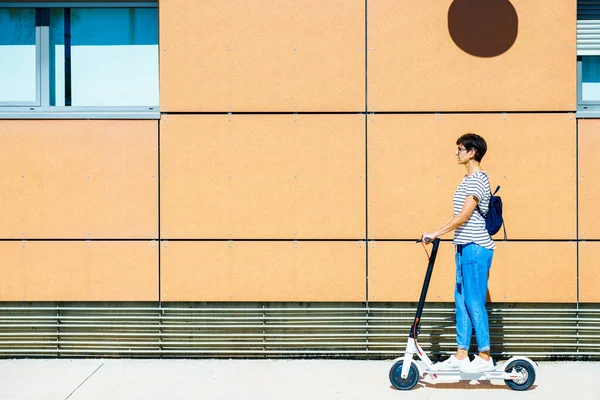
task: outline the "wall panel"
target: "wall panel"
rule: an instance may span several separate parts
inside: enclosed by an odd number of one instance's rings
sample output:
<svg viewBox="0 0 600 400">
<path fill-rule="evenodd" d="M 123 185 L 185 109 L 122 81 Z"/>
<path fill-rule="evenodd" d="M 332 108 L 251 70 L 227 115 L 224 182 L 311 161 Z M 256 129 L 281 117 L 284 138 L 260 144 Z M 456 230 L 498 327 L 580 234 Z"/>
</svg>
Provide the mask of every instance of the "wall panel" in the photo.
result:
<svg viewBox="0 0 600 400">
<path fill-rule="evenodd" d="M 355 115 L 166 115 L 161 122 L 161 233 L 163 238 L 289 238 L 365 238 L 365 145 L 363 117 Z"/>
<path fill-rule="evenodd" d="M 253 1 L 203 2 L 180 0 L 169 0 L 160 4 L 160 47 L 161 111 L 365 111 L 365 4 L 363 0 L 316 2 L 308 0 L 288 0 L 276 2 Z"/>
<path fill-rule="evenodd" d="M 539 111 L 576 110 L 576 0 L 503 0 L 487 3 L 476 0 L 446 1 L 400 0 L 383 0 L 369 3 L 369 62 L 368 79 L 369 111 Z M 496 23 L 503 11 L 495 10 L 491 5 L 513 8 L 518 24 L 516 40 L 502 54 L 494 56 L 478 56 L 479 52 L 467 50 L 473 45 L 487 49 L 495 39 L 508 35 L 503 24 L 485 34 L 490 25 Z M 465 34 L 466 46 L 453 40 L 457 33 Z M 460 6 L 460 15 L 450 14 L 454 6 Z M 478 25 L 487 18 L 490 24 Z"/>
<path fill-rule="evenodd" d="M 600 202 L 600 166 L 598 160 L 598 156 L 600 153 L 600 120 L 594 119 L 578 119 L 578 138 L 579 194 L 579 230 L 580 238 L 585 239 L 600 239 L 600 213 L 598 209 Z"/>
<path fill-rule="evenodd" d="M 0 194 L 0 238 L 158 238 L 158 134 L 156 121 L 65 121 L 57 120 L 31 121 L 0 121 L 0 184 L 3 188 Z"/>
<path fill-rule="evenodd" d="M 0 301 L 158 301 L 158 243 L 153 241 L 135 242 L 120 241 L 116 242 L 104 241 L 0 241 L 0 253 L 2 257 L 0 264 L 0 273 L 2 277 L 0 288 Z"/>
<path fill-rule="evenodd" d="M 490 278 L 489 290 L 492 302 L 563 302 L 570 303 L 576 301 L 577 285 L 577 251 L 575 242 L 497 242 Z"/>
<path fill-rule="evenodd" d="M 508 239 L 575 239 L 576 219 L 576 127 L 574 114 L 427 114 L 415 115 L 369 115 L 369 237 L 374 238 L 417 238 L 422 232 L 434 229 L 453 214 L 452 197 L 466 170 L 456 163 L 456 139 L 465 132 L 474 132 L 483 136 L 489 145 L 481 166 L 489 173 L 492 189 L 500 184 Z"/>
<path fill-rule="evenodd" d="M 488 300 L 494 302 L 576 302 L 576 243 L 566 242 L 497 242 L 489 281 Z M 427 267 L 427 258 L 421 246 L 411 242 L 377 242 L 369 244 L 369 301 L 418 301 Z M 453 301 L 455 274 L 454 247 L 448 242 L 441 243 L 427 298 L 428 301 Z"/>
<path fill-rule="evenodd" d="M 579 279 L 579 302 L 600 302 L 600 242 L 591 242 L 585 241 L 580 243 L 579 252 L 579 269 L 578 273 Z"/>
<path fill-rule="evenodd" d="M 161 285 L 162 301 L 365 301 L 365 242 L 296 242 L 230 241 L 200 242 L 168 241 L 161 244 Z"/>
<path fill-rule="evenodd" d="M 421 244 L 417 244 L 412 241 L 402 242 L 376 242 L 369 242 L 369 301 L 379 302 L 388 301 L 399 301 L 418 302 L 428 265 L 428 258 Z M 454 302 L 453 294 L 455 277 L 454 248 L 450 242 L 441 242 L 439 249 L 427 296 L 427 301 L 442 302 Z M 427 252 L 431 252 L 432 246 L 427 246 Z"/>
</svg>

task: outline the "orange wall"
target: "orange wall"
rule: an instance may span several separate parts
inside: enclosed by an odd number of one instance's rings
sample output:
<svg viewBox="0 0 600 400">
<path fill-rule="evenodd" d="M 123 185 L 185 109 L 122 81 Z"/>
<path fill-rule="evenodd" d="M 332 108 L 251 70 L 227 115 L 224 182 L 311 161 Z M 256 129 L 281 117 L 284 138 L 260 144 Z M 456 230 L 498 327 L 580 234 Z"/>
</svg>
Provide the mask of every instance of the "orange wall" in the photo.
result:
<svg viewBox="0 0 600 400">
<path fill-rule="evenodd" d="M 88 239 L 105 238 L 158 238 L 158 149 L 157 121 L 64 121 L 60 120 L 42 121 L 0 121 L 0 185 L 3 189 L 0 193 L 0 238 L 43 238 L 47 239 L 70 238 Z"/>
<path fill-rule="evenodd" d="M 0 300 L 5 301 L 158 301 L 158 242 L 102 241 L 0 241 L 0 250 L 2 257 L 0 272 L 3 277 L 0 287 Z"/>
<path fill-rule="evenodd" d="M 598 156 L 600 153 L 600 120 L 593 120 L 581 119 L 578 124 L 578 136 L 579 192 L 579 234 L 582 239 L 600 239 L 600 212 L 597 207 L 600 202 L 600 166 L 598 160 Z"/>
<path fill-rule="evenodd" d="M 119 300 L 158 301 L 158 241 L 158 237 L 158 121 L 59 121 L 0 121 L 0 185 L 4 188 L 0 194 L 0 239 L 1 268 L 0 301 L 104 301 Z M 114 241 L 117 239 L 135 239 L 139 241 Z"/>
<path fill-rule="evenodd" d="M 257 301 L 364 301 L 366 296 L 365 277 L 366 247 L 364 242 L 295 242 L 291 241 L 279 242 L 262 241 L 254 242 L 241 241 L 195 242 L 170 242 L 162 242 L 161 261 L 162 295 L 165 301 Z"/>
<path fill-rule="evenodd" d="M 599 243 L 595 241 L 600 239 L 600 227 L 598 207 L 600 200 L 600 169 L 598 158 L 600 151 L 600 120 L 591 120 L 581 119 L 578 124 L 578 156 L 579 174 L 578 178 L 579 186 L 579 237 L 584 241 L 580 243 L 579 264 L 580 302 L 600 302 L 600 286 Z"/>
<path fill-rule="evenodd" d="M 600 292 L 598 289 L 600 286 L 600 243 L 586 241 L 579 244 L 579 275 L 580 295 L 579 300 L 582 302 L 600 302 Z"/>
<path fill-rule="evenodd" d="M 501 0 L 486 3 L 475 0 L 435 0 L 380 0 L 369 2 L 369 109 L 376 112 L 381 111 L 543 111 L 576 110 L 576 0 Z M 487 27 L 478 25 L 480 20 L 488 19 L 492 24 L 506 15 L 507 6 L 518 20 L 516 40 L 506 51 L 494 57 L 478 56 L 479 52 L 466 52 L 472 47 L 452 39 L 464 30 L 468 42 L 473 42 L 482 37 L 481 47 L 488 48 L 497 37 L 509 35 L 504 29 L 507 23 L 498 26 L 486 36 L 482 35 Z M 453 9 L 459 11 L 459 16 L 452 13 Z"/>
<path fill-rule="evenodd" d="M 451 197 L 464 171 L 454 163 L 455 139 L 467 130 L 482 134 L 490 146 L 483 164 L 504 200 L 508 242 L 498 241 L 490 278 L 490 299 L 499 302 L 576 302 L 600 302 L 595 249 L 600 232 L 596 214 L 598 199 L 598 120 L 576 120 L 576 0 L 516 0 L 496 2 L 491 22 L 516 20 L 514 42 L 494 56 L 478 54 L 499 44 L 504 38 L 470 42 L 486 28 L 479 1 L 363 0 L 316 2 L 306 0 L 205 2 L 166 0 L 160 2 L 160 121 L 108 120 L 0 120 L 0 197 L 1 301 L 130 301 L 366 301 L 367 291 L 370 301 L 417 301 L 426 265 L 423 249 L 411 241 L 452 214 Z M 428 298 L 432 301 L 452 301 L 454 280 L 453 249 L 449 242 L 443 242 Z M 465 39 L 465 26 L 477 33 Z"/>
<path fill-rule="evenodd" d="M 576 242 L 498 242 L 494 252 L 488 290 L 488 300 L 494 302 L 575 302 L 577 294 Z M 420 245 L 416 245 L 412 242 L 375 242 L 369 244 L 369 300 L 374 301 L 418 301 L 427 265 L 427 257 Z M 441 242 L 427 297 L 427 301 L 454 301 L 454 284 L 455 278 L 454 249 L 449 242 Z"/>
<path fill-rule="evenodd" d="M 291 239 L 337 239 L 365 237 L 365 158 L 364 117 L 355 115 L 167 115 L 161 121 L 161 233 L 164 238 L 255 239 L 268 238 Z"/>
<path fill-rule="evenodd" d="M 370 237 L 404 239 L 417 237 L 421 232 L 433 230 L 453 214 L 452 195 L 465 172 L 464 167 L 456 165 L 456 139 L 465 132 L 476 132 L 486 138 L 488 149 L 481 166 L 489 173 L 491 187 L 502 186 L 499 192 L 504 204 L 507 233 L 510 239 L 576 239 L 576 121 L 574 115 L 563 113 L 547 114 L 431 114 L 369 115 L 369 213 Z"/>
<path fill-rule="evenodd" d="M 274 2 L 258 0 L 237 0 L 222 2 L 168 0 L 160 3 L 160 47 L 161 111 L 210 111 L 264 111 L 362 111 L 366 110 L 364 77 L 365 71 L 365 4 L 363 0 L 333 0 L 322 2 L 307 0 L 285 0 Z"/>
</svg>

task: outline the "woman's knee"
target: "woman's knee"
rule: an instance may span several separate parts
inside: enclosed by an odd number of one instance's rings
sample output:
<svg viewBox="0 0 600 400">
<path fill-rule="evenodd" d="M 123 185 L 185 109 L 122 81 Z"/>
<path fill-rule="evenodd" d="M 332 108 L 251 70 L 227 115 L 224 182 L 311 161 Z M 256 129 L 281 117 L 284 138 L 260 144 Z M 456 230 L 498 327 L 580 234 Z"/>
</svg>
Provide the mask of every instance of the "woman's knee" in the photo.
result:
<svg viewBox="0 0 600 400">
<path fill-rule="evenodd" d="M 476 318 L 483 314 L 487 315 L 487 311 L 485 307 L 485 302 L 480 299 L 469 299 L 469 300 L 465 302 L 466 309 L 468 310 L 469 314 L 470 315 L 474 318 Z"/>
</svg>

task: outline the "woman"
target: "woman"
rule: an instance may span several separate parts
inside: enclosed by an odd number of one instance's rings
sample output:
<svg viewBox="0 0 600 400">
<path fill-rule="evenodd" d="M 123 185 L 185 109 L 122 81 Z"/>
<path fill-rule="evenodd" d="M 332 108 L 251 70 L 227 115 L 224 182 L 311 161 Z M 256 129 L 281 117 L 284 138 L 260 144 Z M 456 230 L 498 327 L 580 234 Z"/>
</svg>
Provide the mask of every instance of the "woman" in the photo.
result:
<svg viewBox="0 0 600 400">
<path fill-rule="evenodd" d="M 432 240 L 455 229 L 455 234 L 453 243 L 456 247 L 456 283 L 455 287 L 457 352 L 447 360 L 436 364 L 440 370 L 451 370 L 458 369 L 465 372 L 482 372 L 494 370 L 494 363 L 490 355 L 490 341 L 487 311 L 485 307 L 488 281 L 488 273 L 491 266 L 495 245 L 486 229 L 484 216 L 488 212 L 491 193 L 487 173 L 483 171 L 480 163 L 487 150 L 486 141 L 479 135 L 468 133 L 461 136 L 456 143 L 458 147 L 456 154 L 458 163 L 466 167 L 467 172 L 454 195 L 454 215 L 432 232 L 423 234 L 423 239 L 428 238 Z M 478 354 L 471 363 L 469 360 L 468 353 L 473 327 L 475 330 L 478 347 Z"/>
</svg>

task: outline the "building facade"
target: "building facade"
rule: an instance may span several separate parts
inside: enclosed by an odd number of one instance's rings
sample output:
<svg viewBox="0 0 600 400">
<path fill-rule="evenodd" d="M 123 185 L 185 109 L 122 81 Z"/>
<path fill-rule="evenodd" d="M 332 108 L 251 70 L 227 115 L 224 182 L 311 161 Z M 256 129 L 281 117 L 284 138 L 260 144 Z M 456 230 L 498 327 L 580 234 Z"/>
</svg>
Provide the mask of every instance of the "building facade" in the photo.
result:
<svg viewBox="0 0 600 400">
<path fill-rule="evenodd" d="M 2 188 L 0 214 L 0 353 L 4 356 L 38 355 L 193 356 L 333 356 L 388 357 L 400 351 L 423 280 L 427 258 L 415 239 L 452 215 L 452 195 L 465 171 L 455 162 L 456 139 L 465 132 L 479 133 L 490 147 L 483 161 L 494 188 L 500 184 L 508 241 L 497 235 L 489 288 L 492 352 L 500 356 L 518 352 L 535 357 L 593 357 L 600 354 L 600 228 L 597 207 L 600 196 L 600 114 L 595 108 L 600 99 L 600 51 L 595 38 L 600 2 L 568 0 L 435 0 L 227 1 L 163 0 L 159 2 L 86 2 L 0 3 L 0 182 Z M 450 234 L 442 244 L 428 297 L 428 327 L 435 352 L 452 351 L 454 258 Z"/>
</svg>

